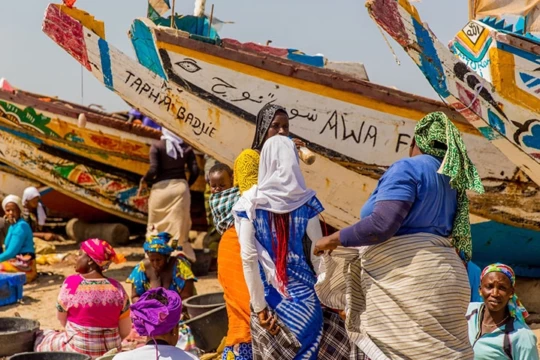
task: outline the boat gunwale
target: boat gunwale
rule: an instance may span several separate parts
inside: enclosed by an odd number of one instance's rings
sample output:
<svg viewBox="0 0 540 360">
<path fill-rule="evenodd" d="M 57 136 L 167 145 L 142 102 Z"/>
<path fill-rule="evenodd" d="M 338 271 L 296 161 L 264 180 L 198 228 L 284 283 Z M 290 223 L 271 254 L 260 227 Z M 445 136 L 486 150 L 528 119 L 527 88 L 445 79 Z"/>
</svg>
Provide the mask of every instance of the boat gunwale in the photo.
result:
<svg viewBox="0 0 540 360">
<path fill-rule="evenodd" d="M 94 110 L 84 106 L 75 104 L 56 98 L 45 96 L 42 98 L 49 98 L 52 102 L 47 102 L 40 100 L 39 95 L 18 90 L 12 91 L 0 90 L 0 100 L 11 102 L 39 110 L 48 112 L 71 118 L 77 119 L 81 113 L 85 114 L 87 121 L 94 124 L 112 129 L 121 131 L 145 138 L 154 140 L 158 140 L 161 136 L 161 132 L 155 129 L 145 126 L 137 126 L 115 118 L 111 116 L 101 115 Z"/>
<path fill-rule="evenodd" d="M 442 102 L 363 80 L 344 73 L 329 69 L 313 67 L 290 60 L 248 49 L 225 42 L 221 46 L 207 43 L 184 37 L 176 36 L 170 33 L 170 29 L 156 26 L 151 29 L 155 35 L 156 41 L 167 43 L 240 63 L 282 75 L 287 76 L 333 88 L 339 90 L 354 93 L 399 107 L 411 108 L 420 112 L 429 113 L 437 111 L 444 111 L 451 119 L 467 126 L 473 127 L 463 116 Z"/>
</svg>

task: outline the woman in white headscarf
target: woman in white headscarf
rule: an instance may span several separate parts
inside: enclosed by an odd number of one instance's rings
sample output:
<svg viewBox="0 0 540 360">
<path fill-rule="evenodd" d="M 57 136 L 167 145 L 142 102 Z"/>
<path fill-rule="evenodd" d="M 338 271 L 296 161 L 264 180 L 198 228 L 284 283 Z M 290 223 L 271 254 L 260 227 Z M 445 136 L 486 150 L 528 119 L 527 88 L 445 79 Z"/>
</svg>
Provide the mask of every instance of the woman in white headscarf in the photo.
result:
<svg viewBox="0 0 540 360">
<path fill-rule="evenodd" d="M 47 218 L 46 210 L 41 201 L 41 195 L 38 189 L 34 187 L 29 187 L 24 190 L 22 200 L 23 209 L 22 214 L 23 219 L 29 224 L 33 232 L 34 237 L 48 241 L 59 240 L 60 238 L 55 234 L 41 232 L 46 222 Z"/>
<path fill-rule="evenodd" d="M 236 220 L 236 228 L 239 234 L 244 272 L 251 300 L 252 314 L 252 335 L 253 357 L 257 359 L 317 359 L 323 328 L 323 311 L 314 289 L 319 265 L 318 259 L 312 255 L 313 244 L 309 239 L 317 239 L 322 234 L 318 216 L 324 209 L 312 190 L 307 188 L 299 166 L 298 157 L 294 142 L 285 136 L 274 136 L 267 140 L 262 149 L 259 167 L 258 185 L 245 192 L 233 209 Z M 259 263 L 264 271 L 259 273 Z"/>
<path fill-rule="evenodd" d="M 149 181 L 153 183 L 151 190 L 149 201 L 148 226 L 148 236 L 155 231 L 169 233 L 173 240 L 177 241 L 186 257 L 192 262 L 196 261 L 195 254 L 188 240 L 189 232 L 191 228 L 191 218 L 190 211 L 191 203 L 190 186 L 196 181 L 199 174 L 199 169 L 193 149 L 180 138 L 166 129 L 162 129 L 162 138 L 153 144 L 150 150 L 150 167 L 147 173 L 141 180 L 140 190 L 146 188 Z M 186 180 L 186 166 L 189 170 L 190 176 Z"/>
<path fill-rule="evenodd" d="M 19 197 L 14 195 L 10 195 L 5 197 L 2 203 L 2 208 L 5 214 L 6 221 L 10 226 L 4 244 L 4 251 L 0 253 L 0 273 L 5 272 L 9 273 L 22 272 L 26 274 L 26 282 L 32 282 L 37 276 L 37 271 L 35 259 L 35 251 L 32 230 L 26 221 L 22 218 L 21 214 L 23 206 Z"/>
</svg>

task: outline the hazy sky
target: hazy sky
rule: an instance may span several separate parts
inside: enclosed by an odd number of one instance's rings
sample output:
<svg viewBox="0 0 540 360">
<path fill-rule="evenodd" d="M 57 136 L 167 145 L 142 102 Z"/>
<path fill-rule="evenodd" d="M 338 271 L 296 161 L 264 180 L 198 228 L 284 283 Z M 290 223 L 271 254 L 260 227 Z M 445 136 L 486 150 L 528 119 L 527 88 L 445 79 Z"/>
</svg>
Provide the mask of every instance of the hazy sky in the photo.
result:
<svg viewBox="0 0 540 360">
<path fill-rule="evenodd" d="M 322 53 L 329 59 L 340 61 L 356 61 L 364 63 L 371 81 L 417 94 L 435 98 L 435 94 L 417 67 L 397 44 L 387 36 L 401 63 L 397 65 L 378 28 L 368 15 L 362 0 L 207 0 L 208 13 L 211 3 L 215 4 L 215 15 L 223 20 L 236 21 L 234 25 L 226 25 L 220 32 L 221 37 L 233 38 L 245 42 L 250 41 L 264 43 L 271 38 L 274 46 L 296 48 L 310 54 Z M 5 77 L 16 87 L 29 91 L 45 94 L 80 103 L 81 99 L 81 66 L 43 33 L 41 27 L 44 11 L 49 1 L 43 0 L 23 0 L 11 1 L 3 0 L 0 16 L 0 77 Z M 133 19 L 145 15 L 147 0 L 79 0 L 76 5 L 105 21 L 107 41 L 129 55 L 135 56 L 126 34 Z M 445 44 L 466 24 L 468 13 L 467 0 L 424 0 L 416 4 L 422 18 Z M 121 99 L 103 86 L 85 70 L 83 85 L 85 106 L 92 103 L 102 104 L 109 112 L 128 108 Z M 176 0 L 177 13 L 193 13 L 194 1 Z"/>
</svg>

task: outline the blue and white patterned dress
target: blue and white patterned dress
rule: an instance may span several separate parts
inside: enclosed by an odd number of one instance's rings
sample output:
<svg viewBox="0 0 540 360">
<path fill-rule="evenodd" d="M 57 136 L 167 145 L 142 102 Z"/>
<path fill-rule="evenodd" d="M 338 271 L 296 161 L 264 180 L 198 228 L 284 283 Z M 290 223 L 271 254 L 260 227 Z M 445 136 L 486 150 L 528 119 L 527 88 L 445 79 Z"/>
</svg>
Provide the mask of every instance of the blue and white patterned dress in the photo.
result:
<svg viewBox="0 0 540 360">
<path fill-rule="evenodd" d="M 314 196 L 304 205 L 290 213 L 290 232 L 287 265 L 288 282 L 286 288 L 289 298 L 284 298 L 267 280 L 260 264 L 259 265 L 261 277 L 264 285 L 266 302 L 269 306 L 296 337 L 301 346 L 294 359 L 316 359 L 323 330 L 323 317 L 321 305 L 314 289 L 317 278 L 306 259 L 303 248 L 303 240 L 309 220 L 316 216 L 324 210 L 319 200 Z M 256 232 L 255 237 L 270 255 L 275 260 L 272 244 L 272 231 L 269 220 L 270 216 L 269 211 L 257 209 L 253 224 Z M 238 216 L 247 218 L 246 212 L 239 212 Z"/>
</svg>

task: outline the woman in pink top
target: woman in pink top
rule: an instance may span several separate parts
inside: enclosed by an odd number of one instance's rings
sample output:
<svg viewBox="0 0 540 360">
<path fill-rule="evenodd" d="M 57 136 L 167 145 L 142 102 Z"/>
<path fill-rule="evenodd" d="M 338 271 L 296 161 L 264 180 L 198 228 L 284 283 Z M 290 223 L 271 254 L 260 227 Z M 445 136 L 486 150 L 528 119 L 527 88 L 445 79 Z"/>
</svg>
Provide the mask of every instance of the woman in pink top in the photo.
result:
<svg viewBox="0 0 540 360">
<path fill-rule="evenodd" d="M 82 243 L 80 253 L 75 268 L 77 273 L 66 278 L 58 296 L 57 311 L 58 318 L 65 330 L 60 332 L 47 330 L 37 336 L 35 351 L 56 351 L 75 352 L 85 354 L 95 358 L 102 356 L 111 349 L 121 349 L 121 340 L 128 335 L 131 329 L 131 321 L 129 308 L 130 304 L 128 295 L 120 283 L 113 279 L 105 277 L 103 273 L 112 262 L 119 263 L 125 261 L 123 256 L 115 253 L 114 249 L 104 240 L 92 239 Z"/>
</svg>

